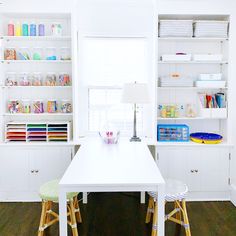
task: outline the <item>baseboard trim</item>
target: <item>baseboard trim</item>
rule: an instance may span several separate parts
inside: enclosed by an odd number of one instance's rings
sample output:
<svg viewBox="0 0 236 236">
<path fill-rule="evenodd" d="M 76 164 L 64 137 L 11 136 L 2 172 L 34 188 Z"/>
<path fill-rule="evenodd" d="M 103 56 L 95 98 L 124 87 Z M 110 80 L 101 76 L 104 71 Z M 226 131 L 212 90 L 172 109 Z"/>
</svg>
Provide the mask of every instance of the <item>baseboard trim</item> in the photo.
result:
<svg viewBox="0 0 236 236">
<path fill-rule="evenodd" d="M 231 187 L 230 195 L 231 201 L 234 205 L 236 208 L 236 185 L 232 184 Z"/>
</svg>

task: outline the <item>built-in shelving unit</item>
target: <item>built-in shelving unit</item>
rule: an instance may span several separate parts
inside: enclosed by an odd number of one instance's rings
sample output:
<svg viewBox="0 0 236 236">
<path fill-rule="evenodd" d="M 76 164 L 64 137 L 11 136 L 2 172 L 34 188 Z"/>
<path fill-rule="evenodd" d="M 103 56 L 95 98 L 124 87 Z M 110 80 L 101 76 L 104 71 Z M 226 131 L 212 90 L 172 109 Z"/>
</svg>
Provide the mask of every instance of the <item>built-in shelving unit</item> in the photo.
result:
<svg viewBox="0 0 236 236">
<path fill-rule="evenodd" d="M 5 142 L 5 125 L 10 122 L 23 122 L 27 123 L 40 121 L 41 122 L 69 122 L 73 125 L 73 109 L 71 113 L 61 113 L 61 101 L 69 101 L 73 108 L 73 80 L 72 75 L 71 30 L 71 18 L 70 14 L 54 14 L 56 13 L 31 14 L 5 13 L 1 14 L 0 35 L 1 46 L 0 59 L 0 100 L 1 104 L 0 109 L 0 123 L 1 129 L 0 142 Z M 40 73 L 42 77 L 42 82 L 41 86 L 23 86 L 19 84 L 16 86 L 8 86 L 6 83 L 6 73 L 16 73 L 16 80 L 21 73 L 26 73 L 31 76 L 35 73 Z M 8 102 L 15 99 L 21 101 L 26 100 L 30 101 L 31 106 L 33 106 L 33 102 L 38 100 L 44 102 L 44 113 L 32 113 L 34 112 L 32 108 L 30 113 L 9 113 L 8 108 Z M 8 36 L 8 26 L 9 22 L 21 25 L 24 23 L 28 23 L 28 30 L 30 33 L 30 24 L 32 23 L 36 24 L 36 36 Z M 30 56 L 30 60 L 7 60 L 4 56 L 4 52 L 6 48 L 11 48 L 15 49 L 16 53 L 23 48 L 27 48 Z M 58 101 L 58 112 L 49 113 L 47 109 L 47 101 L 52 100 Z M 49 86 L 45 82 L 48 73 L 55 74 L 57 82 L 53 86 Z M 62 86 L 59 82 L 59 75 L 63 73 L 70 76 L 70 83 Z M 51 27 L 54 23 L 62 25 L 62 35 L 53 35 Z M 56 60 L 46 60 L 47 52 L 52 47 L 56 56 Z M 38 48 L 41 50 L 41 60 L 33 60 L 33 51 Z M 44 23 L 45 31 L 45 36 L 38 36 L 38 25 Z M 63 47 L 69 52 L 70 56 L 67 60 L 61 60 L 62 52 Z M 73 138 L 69 140 L 73 143 Z"/>
</svg>

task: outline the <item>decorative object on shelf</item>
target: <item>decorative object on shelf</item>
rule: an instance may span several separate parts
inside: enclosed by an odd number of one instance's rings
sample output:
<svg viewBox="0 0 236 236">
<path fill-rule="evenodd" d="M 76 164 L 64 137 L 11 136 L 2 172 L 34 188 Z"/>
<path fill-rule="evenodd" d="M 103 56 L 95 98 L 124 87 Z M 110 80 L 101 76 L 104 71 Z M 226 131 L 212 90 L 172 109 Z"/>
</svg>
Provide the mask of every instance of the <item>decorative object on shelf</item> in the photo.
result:
<svg viewBox="0 0 236 236">
<path fill-rule="evenodd" d="M 36 113 L 44 113 L 44 104 L 42 100 L 36 100 L 34 101 L 33 102 L 33 112 Z"/>
<path fill-rule="evenodd" d="M 21 47 L 18 52 L 17 55 L 17 60 L 30 60 L 30 52 L 29 48 L 25 47 Z"/>
<path fill-rule="evenodd" d="M 8 86 L 16 86 L 18 85 L 17 76 L 16 78 L 16 73 L 14 72 L 7 72 L 6 74 L 5 85 Z"/>
<path fill-rule="evenodd" d="M 198 132 L 196 133 L 192 133 L 190 134 L 190 138 L 193 142 L 205 144 L 217 144 L 222 142 L 223 138 L 221 135 L 213 133 Z"/>
<path fill-rule="evenodd" d="M 8 104 L 8 112 L 13 114 L 16 113 L 22 113 L 23 109 L 21 101 L 20 101 L 16 99 L 13 99 L 9 101 Z"/>
<path fill-rule="evenodd" d="M 22 26 L 22 35 L 24 36 L 28 36 L 29 35 L 28 28 L 28 23 L 23 23 Z"/>
<path fill-rule="evenodd" d="M 55 73 L 54 72 L 50 72 L 48 73 L 47 74 L 45 80 L 45 86 L 56 86 L 57 84 L 57 78 Z"/>
<path fill-rule="evenodd" d="M 57 60 L 56 52 L 56 48 L 52 47 L 48 47 L 47 49 L 46 47 L 46 60 Z"/>
<path fill-rule="evenodd" d="M 61 86 L 70 86 L 71 84 L 70 75 L 68 73 L 62 72 L 63 73 L 59 73 L 58 81 L 58 85 Z"/>
<path fill-rule="evenodd" d="M 161 142 L 185 142 L 189 141 L 189 128 L 187 125 L 181 124 L 160 124 L 158 125 L 157 126 L 157 140 Z"/>
<path fill-rule="evenodd" d="M 30 36 L 36 36 L 36 25 L 33 21 L 30 25 Z"/>
<path fill-rule="evenodd" d="M 71 101 L 67 100 L 61 100 L 61 112 L 64 113 L 71 113 L 72 111 L 72 105 Z"/>
<path fill-rule="evenodd" d="M 8 25 L 8 36 L 14 36 L 15 32 L 14 31 L 14 24 L 11 22 L 9 22 Z"/>
<path fill-rule="evenodd" d="M 15 48 L 5 48 L 4 53 L 4 59 L 7 60 L 16 60 L 16 52 Z"/>
<path fill-rule="evenodd" d="M 56 99 L 51 99 L 47 101 L 47 112 L 50 113 L 56 113 L 58 110 L 58 105 Z"/>
<path fill-rule="evenodd" d="M 21 72 L 23 73 L 19 73 L 18 78 L 18 82 L 19 86 L 31 86 L 31 80 L 29 74 L 26 72 Z"/>
<path fill-rule="evenodd" d="M 52 35 L 55 36 L 62 36 L 62 25 L 59 23 L 53 23 L 51 26 Z"/>
<path fill-rule="evenodd" d="M 99 132 L 99 135 L 106 144 L 117 144 L 119 139 L 120 133 L 120 131 L 103 131 Z"/>
<path fill-rule="evenodd" d="M 40 47 L 36 47 L 34 48 L 33 49 L 33 54 L 32 59 L 35 60 L 42 60 L 43 56 L 43 49 Z"/>
<path fill-rule="evenodd" d="M 122 101 L 124 103 L 129 103 L 134 104 L 134 114 L 133 133 L 133 137 L 129 140 L 132 141 L 141 141 L 141 139 L 137 136 L 136 125 L 136 120 L 137 104 L 142 104 L 149 103 L 150 100 L 149 95 L 148 89 L 148 85 L 144 83 L 140 83 L 134 82 L 136 83 L 132 83 L 124 84 L 123 88 Z"/>
<path fill-rule="evenodd" d="M 30 100 L 26 99 L 28 100 L 25 99 L 23 100 L 22 101 L 23 113 L 31 113 L 31 104 Z"/>
<path fill-rule="evenodd" d="M 160 115 L 163 118 L 177 118 L 181 115 L 179 113 L 179 109 L 178 105 L 174 104 L 172 105 L 159 105 Z"/>
<path fill-rule="evenodd" d="M 186 117 L 192 118 L 196 117 L 197 114 L 196 109 L 196 105 L 194 104 L 187 104 L 186 107 Z"/>
<path fill-rule="evenodd" d="M 45 36 L 45 25 L 42 23 L 41 22 L 38 26 L 38 36 Z"/>
<path fill-rule="evenodd" d="M 66 47 L 62 47 L 61 50 L 61 55 L 60 59 L 63 60 L 71 60 L 70 52 L 70 48 Z"/>
</svg>

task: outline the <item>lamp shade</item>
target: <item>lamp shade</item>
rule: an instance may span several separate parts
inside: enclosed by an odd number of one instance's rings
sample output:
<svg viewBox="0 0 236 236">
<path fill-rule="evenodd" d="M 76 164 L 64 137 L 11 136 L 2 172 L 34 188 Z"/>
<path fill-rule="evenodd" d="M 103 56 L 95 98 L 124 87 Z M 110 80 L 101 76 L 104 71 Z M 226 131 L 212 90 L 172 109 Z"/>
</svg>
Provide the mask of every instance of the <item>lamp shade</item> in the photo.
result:
<svg viewBox="0 0 236 236">
<path fill-rule="evenodd" d="M 144 83 L 126 83 L 128 84 L 124 84 L 123 89 L 122 97 L 121 101 L 124 103 L 141 104 L 145 103 L 149 103 L 150 101 L 148 89 L 148 85 Z"/>
</svg>

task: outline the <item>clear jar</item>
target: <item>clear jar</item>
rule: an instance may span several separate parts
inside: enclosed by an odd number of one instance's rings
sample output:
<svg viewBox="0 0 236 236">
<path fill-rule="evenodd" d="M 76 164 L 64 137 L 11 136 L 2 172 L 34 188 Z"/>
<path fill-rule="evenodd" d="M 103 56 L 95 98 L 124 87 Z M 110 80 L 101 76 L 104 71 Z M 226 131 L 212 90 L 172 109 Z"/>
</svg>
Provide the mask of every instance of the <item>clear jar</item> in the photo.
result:
<svg viewBox="0 0 236 236">
<path fill-rule="evenodd" d="M 8 86 L 16 86 L 18 85 L 16 73 L 14 72 L 7 72 L 6 74 L 5 81 L 5 85 Z"/>
<path fill-rule="evenodd" d="M 62 47 L 61 50 L 61 54 L 60 59 L 63 60 L 71 60 L 71 52 L 70 48 L 66 47 Z"/>
<path fill-rule="evenodd" d="M 44 85 L 47 86 L 56 86 L 57 84 L 57 80 L 56 73 L 52 72 L 50 72 L 46 74 Z"/>
<path fill-rule="evenodd" d="M 5 48 L 4 53 L 4 60 L 16 60 L 16 49 L 12 47 L 10 48 Z"/>
<path fill-rule="evenodd" d="M 21 47 L 18 52 L 17 55 L 17 60 L 30 60 L 30 52 L 29 48 L 25 47 Z"/>
<path fill-rule="evenodd" d="M 28 73 L 24 72 L 23 72 L 19 74 L 18 77 L 18 82 L 19 86 L 30 86 L 31 84 L 31 77 Z"/>
<path fill-rule="evenodd" d="M 50 113 L 56 113 L 58 109 L 58 105 L 56 99 L 49 99 L 47 102 L 47 112 Z"/>
<path fill-rule="evenodd" d="M 43 100 L 37 99 L 39 100 L 34 100 L 32 106 L 34 114 L 35 113 L 44 113 L 44 104 Z"/>
<path fill-rule="evenodd" d="M 43 84 L 42 74 L 39 72 L 34 72 L 32 76 L 32 86 L 42 86 Z"/>
<path fill-rule="evenodd" d="M 53 23 L 51 26 L 52 37 L 53 36 L 62 36 L 62 25 L 59 23 Z"/>
<path fill-rule="evenodd" d="M 26 99 L 28 100 L 24 99 L 26 100 L 22 100 L 22 103 L 23 113 L 31 113 L 31 104 L 30 100 Z"/>
<path fill-rule="evenodd" d="M 71 84 L 70 76 L 69 74 L 65 72 L 60 72 L 62 73 L 59 73 L 58 81 L 58 85 L 61 86 L 70 86 Z"/>
<path fill-rule="evenodd" d="M 61 112 L 64 113 L 71 113 L 72 111 L 72 105 L 71 101 L 67 100 L 61 100 Z"/>
<path fill-rule="evenodd" d="M 34 49 L 33 47 L 32 59 L 35 60 L 42 60 L 43 58 L 43 48 L 39 47 L 35 47 Z"/>
<path fill-rule="evenodd" d="M 53 47 L 49 47 L 47 48 L 46 49 L 46 60 L 57 60 L 56 50 L 57 49 Z"/>
<path fill-rule="evenodd" d="M 11 113 L 22 113 L 23 109 L 22 108 L 22 104 L 20 100 L 16 99 L 11 99 L 10 101 L 9 99 L 8 106 L 8 112 Z"/>
</svg>

